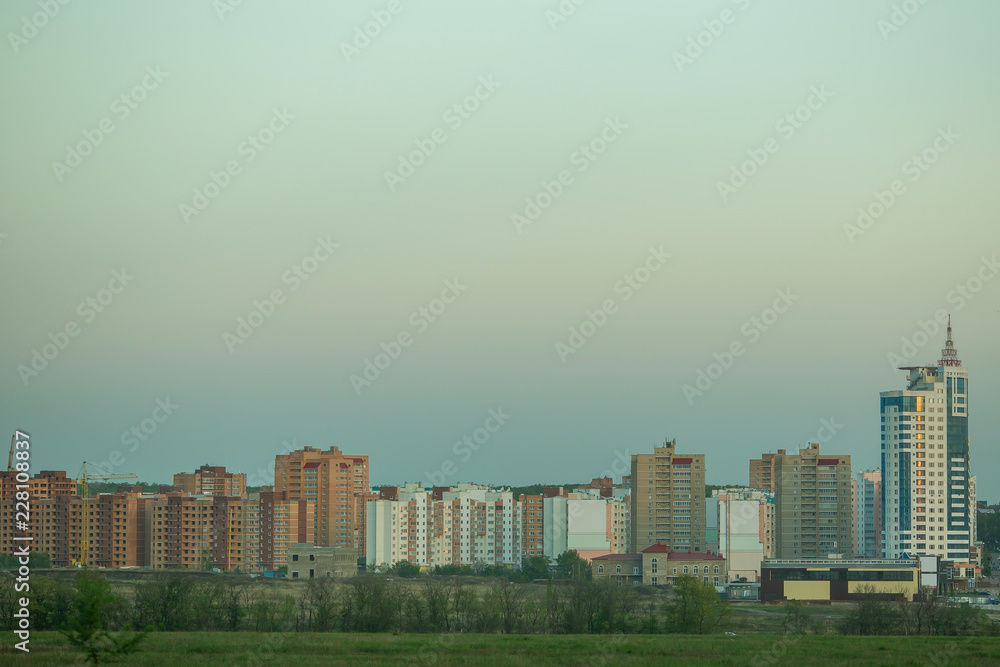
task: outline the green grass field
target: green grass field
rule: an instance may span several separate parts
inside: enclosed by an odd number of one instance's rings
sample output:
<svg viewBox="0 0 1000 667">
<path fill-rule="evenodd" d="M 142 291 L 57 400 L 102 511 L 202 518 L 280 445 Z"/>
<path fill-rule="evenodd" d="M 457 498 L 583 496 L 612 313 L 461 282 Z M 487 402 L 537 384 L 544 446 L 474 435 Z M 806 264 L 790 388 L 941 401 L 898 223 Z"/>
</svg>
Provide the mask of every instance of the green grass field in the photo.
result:
<svg viewBox="0 0 1000 667">
<path fill-rule="evenodd" d="M 158 633 L 147 638 L 139 651 L 116 664 L 148 667 L 266 665 L 404 665 L 422 667 L 449 665 L 591 665 L 595 666 L 679 664 L 712 666 L 729 665 L 744 667 L 791 665 L 798 667 L 837 665 L 906 665 L 963 667 L 1000 664 L 1000 638 L 792 636 L 736 635 L 683 636 L 679 635 L 573 636 L 427 635 L 383 635 L 288 633 L 284 634 L 220 633 Z M 76 663 L 77 656 L 58 633 L 33 633 L 30 655 L 12 650 L 11 636 L 4 636 L 0 652 L 0 665 L 67 665 Z"/>
</svg>

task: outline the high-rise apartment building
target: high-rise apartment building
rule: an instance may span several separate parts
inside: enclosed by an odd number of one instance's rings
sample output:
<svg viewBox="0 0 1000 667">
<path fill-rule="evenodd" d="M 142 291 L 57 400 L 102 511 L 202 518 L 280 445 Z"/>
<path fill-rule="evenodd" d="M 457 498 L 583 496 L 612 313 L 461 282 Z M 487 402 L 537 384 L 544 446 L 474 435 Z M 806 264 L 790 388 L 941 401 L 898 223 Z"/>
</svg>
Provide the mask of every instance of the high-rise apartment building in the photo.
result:
<svg viewBox="0 0 1000 667">
<path fill-rule="evenodd" d="M 764 453 L 760 459 L 751 459 L 749 463 L 749 488 L 756 490 L 771 493 L 774 491 L 772 483 L 775 453 Z"/>
<path fill-rule="evenodd" d="M 224 466 L 215 466 L 203 465 L 193 473 L 175 473 L 173 477 L 173 484 L 178 490 L 194 495 L 225 496 L 237 497 L 242 496 L 246 493 L 246 474 L 228 472 Z"/>
<path fill-rule="evenodd" d="M 904 555 L 933 555 L 963 561 L 968 560 L 974 545 L 975 500 L 970 489 L 969 406 L 968 372 L 959 359 L 952 340 L 952 331 L 949 317 L 946 342 L 937 366 L 914 366 L 900 367 L 908 372 L 906 389 L 880 392 L 881 418 L 883 553 L 886 558 L 898 558 Z"/>
<path fill-rule="evenodd" d="M 274 492 L 288 492 L 288 499 L 313 501 L 315 505 L 315 544 L 319 546 L 353 547 L 358 550 L 359 556 L 364 555 L 365 544 L 364 515 L 362 505 L 370 492 L 369 481 L 368 456 L 345 455 L 336 446 L 324 451 L 311 447 L 276 456 Z"/>
<path fill-rule="evenodd" d="M 454 489 L 435 487 L 434 491 L 408 486 L 386 495 L 396 499 L 368 500 L 366 562 L 370 565 L 390 565 L 400 560 L 427 567 L 450 565 L 501 565 L 520 566 L 523 557 L 521 535 L 523 505 L 510 492 L 463 484 Z"/>
<path fill-rule="evenodd" d="M 880 469 L 859 472 L 853 481 L 854 519 L 854 555 L 859 558 L 881 558 L 882 550 L 882 525 L 881 512 L 882 496 L 881 492 L 882 478 Z"/>
<path fill-rule="evenodd" d="M 676 454 L 676 440 L 665 441 L 663 447 L 655 447 L 653 454 L 631 455 L 631 527 L 631 553 L 637 553 L 654 544 L 663 544 L 677 551 L 703 551 L 705 547 L 706 508 L 705 501 L 705 454 Z"/>
<path fill-rule="evenodd" d="M 782 449 L 775 455 L 773 479 L 775 507 L 775 549 L 777 558 L 825 558 L 830 554 L 850 553 L 853 548 L 853 526 L 851 468 L 850 456 L 834 455 L 821 455 L 819 444 L 812 444 L 795 454 L 788 454 Z"/>
</svg>

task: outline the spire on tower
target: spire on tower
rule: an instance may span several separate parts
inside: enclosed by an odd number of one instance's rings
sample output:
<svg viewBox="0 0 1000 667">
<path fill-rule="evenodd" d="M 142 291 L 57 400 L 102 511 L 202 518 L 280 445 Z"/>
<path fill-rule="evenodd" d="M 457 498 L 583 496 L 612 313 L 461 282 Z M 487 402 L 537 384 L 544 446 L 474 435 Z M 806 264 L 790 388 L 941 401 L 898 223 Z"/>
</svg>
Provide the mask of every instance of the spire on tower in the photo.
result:
<svg viewBox="0 0 1000 667">
<path fill-rule="evenodd" d="M 942 350 L 942 356 L 938 363 L 939 366 L 961 366 L 961 360 L 958 359 L 957 352 L 954 346 L 952 338 L 952 328 L 949 314 L 948 318 L 947 337 L 945 346 Z"/>
</svg>

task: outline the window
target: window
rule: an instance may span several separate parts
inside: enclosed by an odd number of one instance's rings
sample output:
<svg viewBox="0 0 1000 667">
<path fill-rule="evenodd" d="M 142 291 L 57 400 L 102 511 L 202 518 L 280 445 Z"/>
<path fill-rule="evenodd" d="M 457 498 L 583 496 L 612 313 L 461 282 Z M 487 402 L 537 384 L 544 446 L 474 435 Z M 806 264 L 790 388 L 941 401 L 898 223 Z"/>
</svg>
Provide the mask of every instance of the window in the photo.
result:
<svg viewBox="0 0 1000 667">
<path fill-rule="evenodd" d="M 693 570 L 693 574 L 698 574 L 699 572 L 699 568 L 698 566 L 694 566 Z"/>
<path fill-rule="evenodd" d="M 653 576 L 651 580 L 651 585 L 655 586 L 658 585 L 656 576 Z"/>
<path fill-rule="evenodd" d="M 633 569 L 633 575 L 637 575 L 640 574 L 640 569 L 638 566 L 634 566 Z"/>
<path fill-rule="evenodd" d="M 294 561 L 298 561 L 298 554 L 293 554 L 292 556 L 292 560 Z"/>
<path fill-rule="evenodd" d="M 315 559 L 314 553 L 309 555 L 309 560 L 312 561 L 316 560 Z"/>
<path fill-rule="evenodd" d="M 620 574 L 621 572 L 621 565 L 617 565 L 616 568 L 616 574 Z"/>
<path fill-rule="evenodd" d="M 720 570 L 718 565 L 714 566 L 714 574 L 719 574 Z"/>
<path fill-rule="evenodd" d="M 688 574 L 688 566 L 683 566 L 683 574 Z"/>
<path fill-rule="evenodd" d="M 651 561 L 651 572 L 655 574 L 656 573 L 658 572 L 658 563 L 657 558 L 652 558 Z"/>
<path fill-rule="evenodd" d="M 598 566 L 598 572 L 599 574 L 603 574 L 604 572 L 604 568 L 603 564 Z"/>
<path fill-rule="evenodd" d="M 674 566 L 672 574 L 676 576 L 677 574 L 677 568 L 675 567 Z"/>
</svg>

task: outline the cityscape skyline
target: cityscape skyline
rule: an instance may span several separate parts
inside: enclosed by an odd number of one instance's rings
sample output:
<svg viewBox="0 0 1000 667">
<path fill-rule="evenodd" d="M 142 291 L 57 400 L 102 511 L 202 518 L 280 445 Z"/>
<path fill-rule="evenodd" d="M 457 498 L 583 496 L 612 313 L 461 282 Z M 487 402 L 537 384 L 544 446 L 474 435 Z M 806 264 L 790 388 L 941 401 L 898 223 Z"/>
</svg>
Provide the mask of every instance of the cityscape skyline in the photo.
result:
<svg viewBox="0 0 1000 667">
<path fill-rule="evenodd" d="M 443 0 L 433 10 L 406 6 L 364 44 L 375 6 L 305 2 L 301 11 L 245 4 L 219 15 L 208 5 L 63 8 L 41 27 L 31 25 L 38 3 L 4 5 L 0 21 L 15 38 L 0 66 L 11 92 L 0 141 L 5 212 L 0 222 L 0 279 L 4 332 L 0 355 L 0 425 L 33 433 L 37 466 L 58 469 L 121 458 L 115 469 L 165 483 L 170 472 L 211 462 L 254 473 L 290 444 L 363 450 L 373 457 L 372 483 L 393 483 L 454 469 L 447 479 L 531 484 L 550 469 L 566 479 L 589 479 L 670 437 L 705 454 L 714 484 L 743 481 L 743 458 L 820 439 L 866 469 L 879 466 L 879 416 L 872 397 L 903 379 L 896 367 L 935 360 L 944 328 L 936 313 L 952 314 L 958 343 L 978 374 L 977 405 L 1000 401 L 996 295 L 1000 233 L 993 223 L 992 168 L 1000 142 L 993 34 L 1000 7 L 985 0 L 950 6 L 926 4 L 897 26 L 889 4 L 780 7 L 758 2 L 585 4 L 567 18 L 526 0 L 486 6 Z M 1000 415 L 982 410 L 970 428 L 982 498 L 1000 498 L 1000 452 L 988 445 L 1000 430 Z M 501 408 L 510 418 L 476 449 L 464 444 Z M 724 7 L 735 19 L 718 36 L 707 31 Z"/>
</svg>

